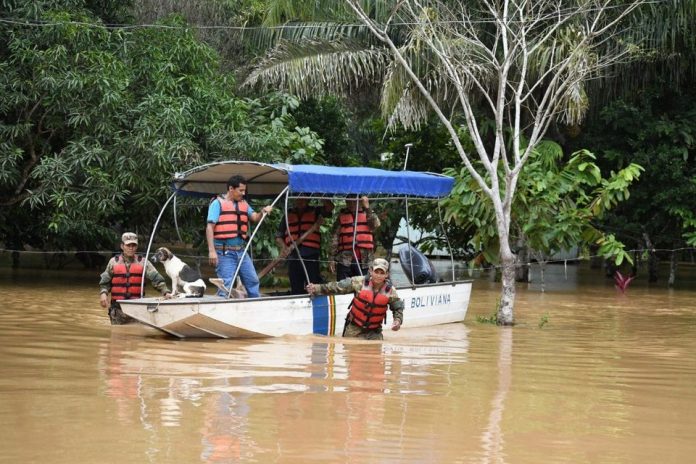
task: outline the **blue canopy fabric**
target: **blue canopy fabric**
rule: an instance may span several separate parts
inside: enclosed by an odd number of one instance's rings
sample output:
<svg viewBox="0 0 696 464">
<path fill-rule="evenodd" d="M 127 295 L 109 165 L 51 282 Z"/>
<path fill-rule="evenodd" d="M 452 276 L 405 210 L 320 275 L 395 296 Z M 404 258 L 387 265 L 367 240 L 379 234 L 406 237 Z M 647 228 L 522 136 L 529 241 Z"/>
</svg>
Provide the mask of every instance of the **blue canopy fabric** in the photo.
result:
<svg viewBox="0 0 696 464">
<path fill-rule="evenodd" d="M 377 196 L 384 195 L 403 196 L 423 198 L 441 198 L 448 195 L 453 186 L 454 179 L 443 175 L 409 171 L 389 171 L 364 167 L 337 167 L 314 165 L 293 165 L 288 169 L 290 193 L 295 194 L 307 193 L 333 195 L 358 195 Z"/>
<path fill-rule="evenodd" d="M 233 175 L 239 174 L 247 178 L 247 194 L 252 197 L 275 197 L 287 187 L 291 196 L 313 196 L 336 197 L 356 195 L 436 199 L 446 197 L 450 192 L 454 183 L 453 178 L 438 174 L 408 171 L 392 171 L 363 167 L 339 167 L 311 165 L 268 164 L 245 161 L 226 161 L 199 166 L 183 173 L 174 174 L 173 187 L 178 194 L 207 197 L 226 192 L 226 181 Z"/>
</svg>

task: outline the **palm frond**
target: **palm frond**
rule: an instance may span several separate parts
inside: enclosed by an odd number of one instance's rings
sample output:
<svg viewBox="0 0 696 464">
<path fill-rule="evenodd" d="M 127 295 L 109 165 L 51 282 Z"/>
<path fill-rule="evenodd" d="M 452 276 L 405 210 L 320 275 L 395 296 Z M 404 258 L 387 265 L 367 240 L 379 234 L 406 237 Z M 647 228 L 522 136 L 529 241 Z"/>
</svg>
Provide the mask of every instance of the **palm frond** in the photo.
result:
<svg viewBox="0 0 696 464">
<path fill-rule="evenodd" d="M 361 41 L 368 45 L 376 45 L 377 41 L 364 25 L 333 22 L 306 22 L 292 21 L 266 28 L 251 28 L 244 30 L 243 39 L 257 48 L 266 50 L 274 47 L 282 41 L 299 43 L 306 40 L 313 41 L 333 41 L 350 40 Z"/>
<path fill-rule="evenodd" d="M 301 44 L 284 42 L 256 67 L 243 84 L 247 87 L 260 86 L 288 91 L 304 99 L 314 96 L 331 93 L 339 95 L 349 96 L 352 90 L 365 85 L 380 85 L 390 59 L 384 49 L 365 49 L 361 45 L 347 42 L 332 42 L 306 41 Z"/>
</svg>

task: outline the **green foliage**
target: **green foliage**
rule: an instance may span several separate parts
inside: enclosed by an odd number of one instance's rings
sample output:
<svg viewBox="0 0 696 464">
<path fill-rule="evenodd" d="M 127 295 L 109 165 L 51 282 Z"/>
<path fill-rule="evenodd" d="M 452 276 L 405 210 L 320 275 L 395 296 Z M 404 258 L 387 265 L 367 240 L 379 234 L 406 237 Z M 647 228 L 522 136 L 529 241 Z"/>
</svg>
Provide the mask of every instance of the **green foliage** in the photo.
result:
<svg viewBox="0 0 696 464">
<path fill-rule="evenodd" d="M 499 325 L 498 324 L 498 320 L 497 315 L 498 314 L 494 313 L 492 315 L 486 316 L 477 315 L 476 319 L 478 323 L 485 324 Z"/>
<path fill-rule="evenodd" d="M 630 259 L 623 246 L 611 235 L 606 235 L 594 226 L 594 222 L 618 203 L 629 197 L 629 185 L 638 178 L 643 168 L 633 163 L 618 172 L 611 172 L 609 178 L 602 178 L 601 171 L 595 163 L 595 156 L 587 150 L 577 151 L 564 161 L 561 146 L 546 140 L 534 149 L 533 154 L 523 168 L 517 188 L 517 193 L 511 209 L 511 226 L 512 242 L 530 248 L 540 257 L 547 257 L 557 252 L 578 245 L 599 244 L 601 255 L 614 258 L 618 262 Z M 443 202 L 447 210 L 446 219 L 474 233 L 471 243 L 477 250 L 481 250 L 489 262 L 497 262 L 498 238 L 494 212 L 482 191 L 465 168 L 455 169 L 445 169 L 446 174 L 454 176 L 456 180 L 452 195 Z"/>
<path fill-rule="evenodd" d="M 339 166 L 357 164 L 354 154 L 355 149 L 352 141 L 348 134 L 349 127 L 353 124 L 351 115 L 339 99 L 335 97 L 327 97 L 319 99 L 311 98 L 302 102 L 294 113 L 298 125 L 312 128 L 324 142 L 323 149 L 324 154 L 323 161 L 328 165 Z"/>
<path fill-rule="evenodd" d="M 631 189 L 631 197 L 626 199 L 602 219 L 602 226 L 611 230 L 617 238 L 632 248 L 644 248 L 646 235 L 654 247 L 671 249 L 696 244 L 696 157 L 696 92 L 688 89 L 674 93 L 669 86 L 660 84 L 653 89 L 647 89 L 630 99 L 618 100 L 604 108 L 601 117 L 589 125 L 584 136 L 576 142 L 591 147 L 599 156 L 599 163 L 606 169 L 620 170 L 631 163 L 636 163 L 646 167 L 646 171 Z"/>
<path fill-rule="evenodd" d="M 549 317 L 548 313 L 545 313 L 545 314 L 541 316 L 538 326 L 540 329 L 544 327 L 549 321 Z"/>
<path fill-rule="evenodd" d="M 32 10 L 30 14 L 51 24 L 41 27 L 7 25 L 0 34 L 3 52 L 0 58 L 0 197 L 2 222 L 24 213 L 27 206 L 37 220 L 33 225 L 37 243 L 59 243 L 63 246 L 103 246 L 116 240 L 114 229 L 130 228 L 146 234 L 163 201 L 170 195 L 168 180 L 173 173 L 207 161 L 232 158 L 268 161 L 310 162 L 321 153 L 322 143 L 308 128 L 298 127 L 292 115 L 300 101 L 288 95 L 273 94 L 257 99 L 241 99 L 233 93 L 234 78 L 220 71 L 217 53 L 194 37 L 181 18 L 173 17 L 163 23 L 171 28 L 107 29 L 92 13 L 73 2 L 52 2 L 51 8 Z M 179 225 L 202 229 L 201 212 L 190 210 Z M 24 244 L 21 235 L 1 239 Z M 0 230 L 8 235 L 20 233 L 7 227 Z"/>
</svg>

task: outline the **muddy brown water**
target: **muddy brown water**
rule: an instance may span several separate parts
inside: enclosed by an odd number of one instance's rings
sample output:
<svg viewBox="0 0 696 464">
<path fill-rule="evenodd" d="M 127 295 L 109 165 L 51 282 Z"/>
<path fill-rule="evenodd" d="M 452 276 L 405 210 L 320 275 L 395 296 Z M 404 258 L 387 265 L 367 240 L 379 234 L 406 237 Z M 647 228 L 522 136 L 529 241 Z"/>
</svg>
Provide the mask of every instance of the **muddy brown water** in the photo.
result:
<svg viewBox="0 0 696 464">
<path fill-rule="evenodd" d="M 348 342 L 341 339 L 311 336 L 258 340 L 174 340 L 141 325 L 111 327 L 98 302 L 97 275 L 0 269 L 0 462 L 25 463 L 238 463 L 425 463 L 693 463 L 696 448 L 696 271 L 687 268 L 676 290 L 637 281 L 622 295 L 608 280 L 583 266 L 550 266 L 544 294 L 537 284 L 519 286 L 515 327 L 505 329 L 476 321 L 491 314 L 498 295 L 497 285 L 482 278 L 475 281 L 470 308 L 465 323 L 387 333 L 383 343 Z"/>
</svg>

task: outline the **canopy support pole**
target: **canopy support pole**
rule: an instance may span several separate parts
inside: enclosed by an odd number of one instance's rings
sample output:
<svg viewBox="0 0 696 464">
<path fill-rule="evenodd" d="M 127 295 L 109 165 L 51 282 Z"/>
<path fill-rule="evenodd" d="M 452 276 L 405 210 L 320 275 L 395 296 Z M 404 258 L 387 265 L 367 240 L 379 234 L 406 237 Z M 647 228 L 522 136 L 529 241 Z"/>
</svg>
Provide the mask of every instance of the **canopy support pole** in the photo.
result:
<svg viewBox="0 0 696 464">
<path fill-rule="evenodd" d="M 183 242 L 178 225 L 177 214 L 177 197 L 175 196 L 173 203 L 173 216 L 175 228 L 179 242 L 183 243 Z"/>
<path fill-rule="evenodd" d="M 237 266 L 233 275 L 228 292 L 227 298 L 230 299 L 233 288 L 237 277 L 241 268 L 242 263 L 252 242 L 255 235 L 259 229 L 265 218 L 267 215 L 264 211 L 260 220 L 257 225 L 256 225 L 252 234 L 248 240 L 243 253 L 237 264 Z M 287 185 L 278 195 L 270 205 L 272 208 L 284 194 L 285 195 L 289 188 Z"/>
<path fill-rule="evenodd" d="M 413 270 L 413 259 L 411 248 L 410 230 L 409 209 L 409 205 L 408 198 L 405 199 L 406 221 L 407 237 L 409 254 L 411 281 L 412 286 L 416 286 L 415 285 Z M 406 149 L 406 153 L 403 171 L 406 171 L 409 156 L 410 148 L 414 145 L 411 143 L 405 144 Z"/>
<path fill-rule="evenodd" d="M 290 238 L 292 242 L 293 246 L 293 250 L 291 253 L 295 251 L 300 262 L 304 272 L 307 283 L 311 283 L 306 267 L 299 248 L 293 235 L 290 231 L 288 215 L 288 199 L 289 195 L 285 194 L 285 213 L 286 233 Z M 298 238 L 300 235 L 301 230 L 298 229 Z M 300 221 L 300 218 L 298 214 L 298 221 Z"/>
<path fill-rule="evenodd" d="M 360 210 L 360 198 L 359 194 L 356 194 L 356 203 L 355 208 L 352 214 L 354 214 L 354 226 L 353 231 L 352 250 L 353 256 L 357 264 L 361 278 L 363 276 L 361 265 L 361 262 L 358 258 L 356 250 L 356 244 L 357 228 L 358 218 Z"/>
<path fill-rule="evenodd" d="M 408 198 L 405 199 L 406 225 L 407 238 L 409 254 L 410 270 L 411 277 L 410 281 L 413 288 L 416 285 L 413 270 L 413 259 L 411 247 L 410 228 L 409 207 L 409 203 Z"/>
<path fill-rule="evenodd" d="M 403 171 L 405 171 L 407 170 L 407 166 L 409 155 L 410 148 L 414 145 L 411 143 L 407 143 L 406 145 L 405 143 L 406 151 L 405 161 L 404 164 Z"/>
<path fill-rule="evenodd" d="M 455 268 L 454 264 L 453 251 L 448 237 L 445 229 L 443 219 L 442 221 L 441 208 L 440 201 L 437 202 L 438 208 L 438 214 L 441 228 L 447 242 L 448 247 L 450 255 L 452 274 L 452 281 L 455 282 Z"/>
<path fill-rule="evenodd" d="M 145 270 L 141 282 L 140 296 L 143 297 L 144 291 L 145 276 L 147 268 L 148 261 L 147 261 L 150 251 L 153 240 L 160 221 L 167 206 L 172 199 L 176 197 L 176 190 L 167 200 L 163 206 L 156 220 L 151 233 L 150 236 L 144 260 L 146 264 L 142 265 Z M 173 293 L 176 289 L 172 289 Z"/>
</svg>

